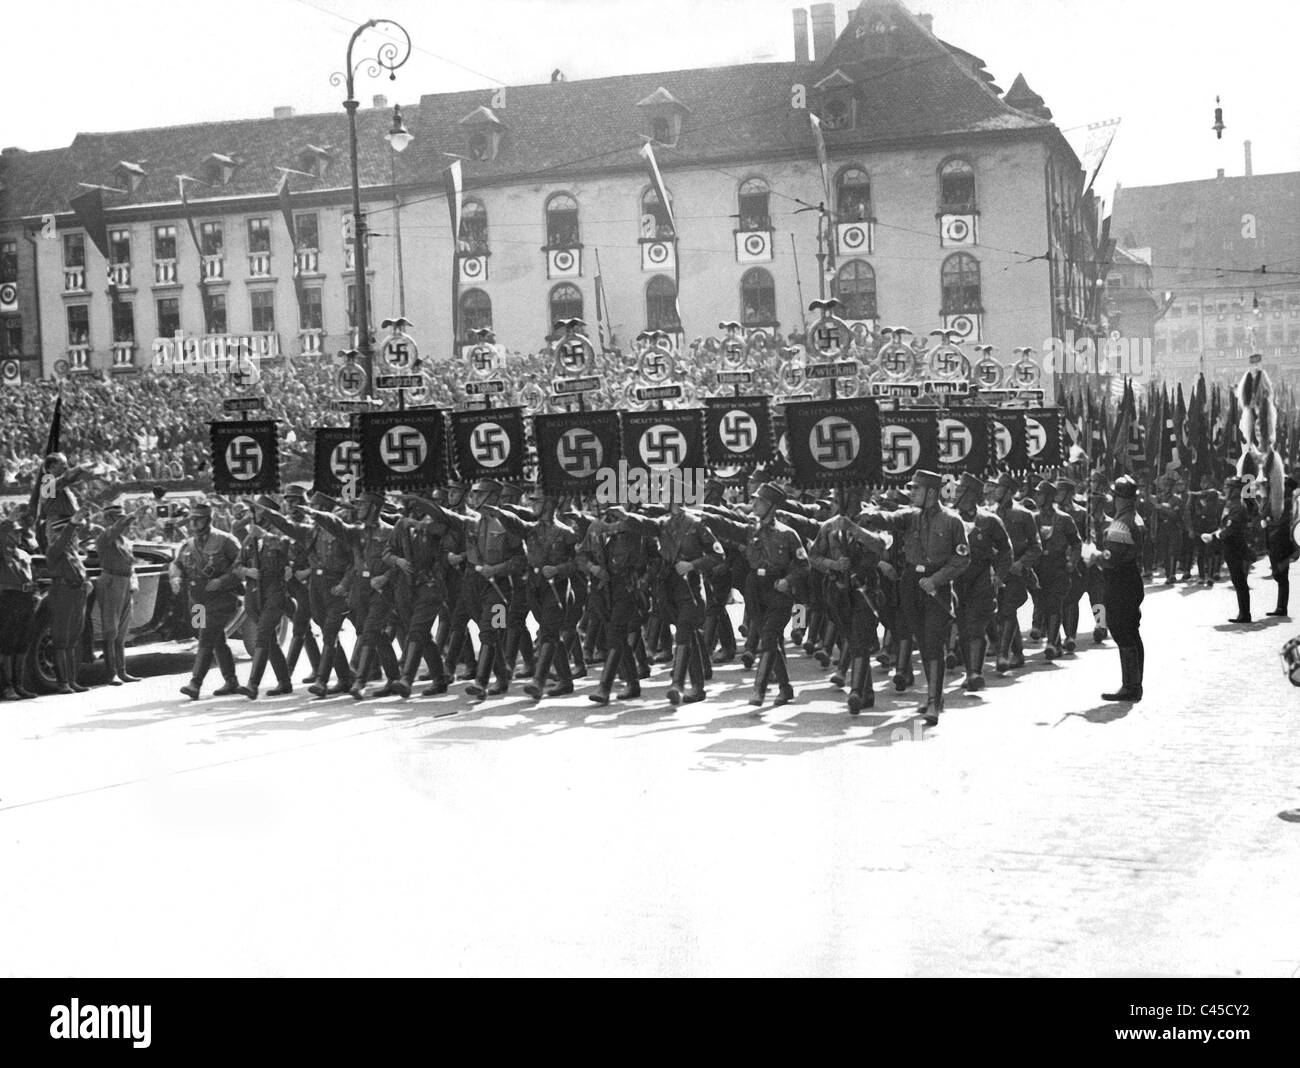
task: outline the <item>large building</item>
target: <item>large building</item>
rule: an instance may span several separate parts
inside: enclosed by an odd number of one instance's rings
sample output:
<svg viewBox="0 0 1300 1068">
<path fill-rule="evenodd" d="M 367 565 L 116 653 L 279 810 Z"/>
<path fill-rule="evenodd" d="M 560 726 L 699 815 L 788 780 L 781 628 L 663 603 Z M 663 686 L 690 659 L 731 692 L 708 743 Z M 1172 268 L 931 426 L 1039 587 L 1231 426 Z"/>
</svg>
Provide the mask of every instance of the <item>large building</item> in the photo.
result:
<svg viewBox="0 0 1300 1068">
<path fill-rule="evenodd" d="M 382 97 L 358 113 L 362 198 L 371 232 L 367 267 L 373 322 L 404 312 L 425 355 L 444 358 L 476 328 L 489 325 L 510 350 L 538 350 L 558 319 L 579 315 L 603 341 L 624 346 L 645 327 L 661 327 L 691 338 L 715 333 L 724 319 L 784 335 L 804 328 L 810 299 L 838 295 L 846 319 L 925 332 L 946 325 L 1002 354 L 1055 337 L 1091 335 L 1099 326 L 1095 205 L 1077 158 L 1022 75 L 1004 95 L 978 57 L 935 36 L 930 19 L 889 0 L 865 0 L 840 28 L 833 3 L 794 13 L 794 61 L 569 81 L 557 70 L 549 83 L 424 97 L 403 112 L 413 143 L 398 156 L 384 139 L 393 115 Z M 0 252 L 19 293 L 5 317 L 6 353 L 21 357 L 25 376 L 92 369 L 130 372 L 147 365 L 151 342 L 174 334 L 259 335 L 267 352 L 331 356 L 349 343 L 356 283 L 350 240 L 350 172 L 345 114 L 298 116 L 278 107 L 273 118 L 78 136 L 67 149 L 31 154 L 7 149 L 0 163 Z M 109 245 L 107 261 L 95 248 L 69 201 L 101 186 Z M 464 200 L 458 240 L 453 243 L 443 174 L 453 156 L 463 158 Z M 652 143 L 672 209 L 657 202 L 640 149 Z M 827 195 L 810 115 L 818 115 L 825 142 Z"/>
<path fill-rule="evenodd" d="M 1169 382 L 1191 383 L 1200 372 L 1210 381 L 1235 381 L 1245 368 L 1248 355 L 1258 350 L 1272 376 L 1293 380 L 1300 374 L 1300 173 L 1251 174 L 1250 145 L 1246 143 L 1245 175 L 1229 177 L 1221 169 L 1216 178 L 1155 186 L 1117 189 L 1113 205 L 1111 233 L 1124 248 L 1142 248 L 1149 264 L 1150 288 L 1159 300 L 1159 315 L 1153 326 L 1155 374 Z M 1114 299 L 1125 278 L 1117 265 L 1107 283 L 1108 300 Z"/>
</svg>

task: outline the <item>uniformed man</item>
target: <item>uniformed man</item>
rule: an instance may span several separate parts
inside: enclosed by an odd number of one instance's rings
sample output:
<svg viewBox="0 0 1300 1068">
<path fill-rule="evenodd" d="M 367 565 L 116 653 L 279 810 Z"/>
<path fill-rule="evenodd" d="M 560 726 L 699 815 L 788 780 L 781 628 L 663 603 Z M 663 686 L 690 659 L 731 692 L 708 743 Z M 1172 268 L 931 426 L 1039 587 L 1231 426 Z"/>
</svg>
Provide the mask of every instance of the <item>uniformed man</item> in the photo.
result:
<svg viewBox="0 0 1300 1068">
<path fill-rule="evenodd" d="M 0 520 L 0 700 L 28 699 L 36 696 L 24 686 L 25 665 L 35 617 L 36 589 L 32 568 L 32 553 L 39 550 L 27 530 L 13 519 Z"/>
<path fill-rule="evenodd" d="M 440 517 L 429 514 L 429 502 L 413 494 L 403 497 L 407 514 L 397 521 L 385 562 L 398 571 L 398 615 L 405 608 L 407 615 L 400 670 L 401 682 L 399 690 L 409 695 L 414 684 L 421 661 L 427 659 L 430 666 L 430 685 L 423 693 L 424 697 L 445 694 L 451 681 L 431 631 L 437 615 L 446 609 L 448 567 L 444 539 L 447 523 Z"/>
<path fill-rule="evenodd" d="M 1186 502 L 1185 495 L 1178 494 L 1172 475 L 1162 475 L 1156 480 L 1157 494 L 1154 504 L 1156 520 L 1156 565 L 1164 568 L 1166 585 L 1175 584 L 1177 577 L 1177 564 L 1181 556 L 1185 506 Z"/>
<path fill-rule="evenodd" d="M 312 571 L 306 539 L 290 537 L 291 574 L 287 584 L 287 592 L 292 602 L 292 626 L 289 650 L 285 658 L 291 679 L 301 652 L 306 649 L 311 671 L 302 681 L 315 684 L 318 676 L 320 651 L 312 627 L 312 615 L 309 590 Z M 305 488 L 292 484 L 284 491 L 283 498 L 286 510 L 291 519 L 300 522 L 305 518 L 301 509 L 307 500 Z"/>
<path fill-rule="evenodd" d="M 97 535 L 95 544 L 101 571 L 96 581 L 95 608 L 99 612 L 105 660 L 110 685 L 141 681 L 126 671 L 125 642 L 129 632 L 135 593 L 140 589 L 136 572 L 131 527 L 140 512 L 127 513 L 120 504 L 110 503 L 103 510 L 103 528 Z"/>
<path fill-rule="evenodd" d="M 1035 566 L 1039 582 L 1040 598 L 1044 620 L 1044 659 L 1053 660 L 1062 654 L 1060 631 L 1065 598 L 1070 586 L 1070 575 L 1079 560 L 1082 542 L 1073 519 L 1056 504 L 1057 494 L 1056 483 L 1044 478 L 1037 486 L 1038 522 L 1042 552 Z"/>
<path fill-rule="evenodd" d="M 737 643 L 727 607 L 735 582 L 734 574 L 738 566 L 743 570 L 743 558 L 737 548 L 724 549 L 724 564 L 714 569 L 705 579 L 706 599 L 706 616 L 703 633 L 704 656 L 716 664 L 728 663 L 736 659 Z M 718 507 L 725 505 L 724 484 L 718 480 L 711 478 L 705 484 L 703 505 Z M 714 653 L 715 643 L 718 651 Z"/>
<path fill-rule="evenodd" d="M 233 654 L 228 644 L 225 629 L 238 612 L 243 586 L 234 569 L 239 561 L 240 545 L 232 535 L 212 528 L 212 506 L 201 501 L 192 507 L 190 514 L 191 537 L 185 542 L 170 568 L 172 591 L 178 594 L 185 588 L 188 595 L 191 625 L 198 633 L 198 643 L 191 681 L 180 690 L 194 701 L 199 698 L 202 684 L 215 658 L 223 677 L 223 686 L 214 691 L 213 696 L 226 696 L 240 692 Z"/>
<path fill-rule="evenodd" d="M 970 550 L 962 517 L 939 502 L 943 476 L 931 471 L 917 471 L 910 486 L 911 508 L 872 517 L 871 526 L 883 526 L 903 540 L 906 566 L 899 580 L 902 617 L 920 650 L 927 681 L 927 700 L 918 710 L 923 712 L 926 725 L 936 725 L 944 705 L 943 691 L 946 651 L 953 615 L 951 582 L 969 566 Z"/>
<path fill-rule="evenodd" d="M 1275 609 L 1266 614 L 1270 616 L 1287 617 L 1289 602 L 1289 568 L 1300 552 L 1293 538 L 1294 508 L 1294 496 L 1298 482 L 1288 474 L 1284 481 L 1284 501 L 1281 514 L 1270 519 L 1264 536 L 1270 564 L 1271 574 L 1277 586 L 1277 601 Z"/>
<path fill-rule="evenodd" d="M 1011 543 L 1001 519 L 990 509 L 980 507 L 984 490 L 984 480 L 968 472 L 961 475 L 955 507 L 965 526 L 969 550 L 969 567 L 954 580 L 954 591 L 957 597 L 956 614 L 966 671 L 963 689 L 975 692 L 984 688 L 983 666 L 987 650 L 987 633 L 996 613 L 996 593 L 1006 580 L 1012 561 Z"/>
<path fill-rule="evenodd" d="M 1118 691 L 1102 694 L 1103 699 L 1109 701 L 1140 701 L 1142 696 L 1144 665 L 1144 648 L 1140 634 L 1141 606 L 1144 596 L 1142 564 L 1146 526 L 1136 512 L 1137 484 L 1127 476 L 1122 476 L 1112 485 L 1115 513 L 1108 525 L 1101 544 L 1102 554 L 1100 564 L 1106 579 L 1105 599 L 1107 624 L 1116 642 L 1121 660 L 1122 684 Z"/>
<path fill-rule="evenodd" d="M 83 556 L 79 546 L 79 536 L 86 523 L 85 512 L 78 511 L 70 515 L 58 515 L 46 523 L 46 560 L 51 586 L 47 599 L 50 615 L 50 628 L 59 693 L 85 692 L 87 687 L 80 685 L 77 678 L 81 659 L 81 639 L 85 621 L 86 600 L 92 586 L 88 579 Z"/>
<path fill-rule="evenodd" d="M 36 532 L 38 542 L 48 535 L 48 524 L 50 520 L 68 517 L 79 512 L 81 505 L 74 487 L 77 482 L 90 477 L 92 466 L 85 464 L 70 468 L 66 455 L 60 451 L 46 456 L 43 462 L 43 473 L 40 488 L 40 505 L 37 513 L 41 521 Z"/>
<path fill-rule="evenodd" d="M 1020 632 L 1018 618 L 1018 610 L 1029 598 L 1030 590 L 1037 588 L 1038 580 L 1034 566 L 1042 551 L 1036 517 L 1014 499 L 1020 484 L 1009 472 L 1003 472 L 988 488 L 996 512 L 1007 532 L 1012 548 L 1012 562 L 998 597 L 997 617 L 999 630 L 996 668 L 999 674 L 1023 665 L 1024 661 L 1018 647 Z"/>
<path fill-rule="evenodd" d="M 258 500 L 247 526 L 247 534 L 241 548 L 240 561 L 234 569 L 235 574 L 246 583 L 245 610 L 256 629 L 253 656 L 247 683 L 239 691 L 252 701 L 258 698 L 261 681 L 269 661 L 279 685 L 267 692 L 272 696 L 290 694 L 293 689 L 287 659 L 279 644 L 279 627 L 282 617 L 294 611 L 287 587 L 292 574 L 292 547 L 289 539 L 271 528 L 259 524 L 258 517 L 271 513 L 280 514 L 280 508 L 274 498 L 264 494 Z"/>
<path fill-rule="evenodd" d="M 1061 647 L 1063 652 L 1070 653 L 1075 652 L 1080 613 L 1080 601 L 1088 588 L 1089 570 L 1081 548 L 1068 572 L 1069 582 L 1062 602 L 1062 620 L 1063 638 Z M 1076 485 L 1072 479 L 1060 479 L 1055 483 L 1057 507 L 1071 518 L 1082 541 L 1091 541 L 1088 511 L 1079 505 L 1075 497 Z"/>
<path fill-rule="evenodd" d="M 607 653 L 597 691 L 587 697 L 602 706 L 609 703 L 614 680 L 620 673 L 628 685 L 616 695 L 619 701 L 640 697 L 640 675 L 632 647 L 646 614 L 645 592 L 642 588 L 645 564 L 644 535 L 630 523 L 628 514 L 620 507 L 610 505 L 599 519 L 593 520 L 577 551 L 578 566 L 591 578 L 589 599 L 594 610 L 593 625 L 604 627 Z"/>
<path fill-rule="evenodd" d="M 1226 502 L 1218 531 L 1201 535 L 1203 543 L 1220 547 L 1235 591 L 1238 609 L 1236 617 L 1229 619 L 1229 623 L 1244 624 L 1252 622 L 1251 613 L 1248 574 L 1254 558 L 1249 542 L 1251 523 L 1256 522 L 1243 496 L 1243 488 L 1254 480 L 1248 476 L 1233 476 L 1227 479 L 1225 488 Z"/>
</svg>

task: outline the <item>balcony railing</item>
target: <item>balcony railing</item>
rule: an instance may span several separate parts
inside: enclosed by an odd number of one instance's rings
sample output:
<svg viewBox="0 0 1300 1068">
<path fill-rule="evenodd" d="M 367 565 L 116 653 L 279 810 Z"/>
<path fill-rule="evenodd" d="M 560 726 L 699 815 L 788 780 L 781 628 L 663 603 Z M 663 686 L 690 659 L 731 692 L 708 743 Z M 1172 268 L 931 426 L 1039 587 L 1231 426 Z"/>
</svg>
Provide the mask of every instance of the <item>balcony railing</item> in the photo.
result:
<svg viewBox="0 0 1300 1068">
<path fill-rule="evenodd" d="M 127 342 L 114 342 L 112 346 L 112 359 L 114 368 L 121 368 L 134 366 L 134 356 L 136 345 L 134 341 Z"/>
<path fill-rule="evenodd" d="M 109 265 L 109 273 L 110 281 L 115 285 L 119 287 L 129 287 L 131 284 L 131 265 L 128 261 L 127 263 L 114 263 Z"/>
<path fill-rule="evenodd" d="M 248 257 L 248 272 L 250 277 L 269 277 L 271 273 L 271 255 L 269 251 L 263 252 L 251 252 Z"/>
<path fill-rule="evenodd" d="M 323 329 L 309 329 L 300 331 L 299 337 L 301 355 L 320 355 L 323 350 Z"/>
<path fill-rule="evenodd" d="M 155 270 L 155 284 L 174 284 L 177 279 L 177 264 L 175 259 L 167 259 L 155 260 L 154 264 Z"/>
<path fill-rule="evenodd" d="M 355 270 L 355 247 L 350 244 L 345 246 L 344 253 L 344 270 L 351 271 Z"/>
<path fill-rule="evenodd" d="M 220 254 L 209 254 L 203 256 L 202 261 L 203 277 L 207 280 L 219 280 L 224 278 L 224 256 Z"/>
<path fill-rule="evenodd" d="M 313 274 L 318 273 L 319 254 L 317 249 L 301 249 L 296 254 L 296 269 L 301 274 Z"/>
<path fill-rule="evenodd" d="M 80 292 L 85 291 L 85 267 L 69 267 L 64 269 L 65 283 L 64 292 Z"/>
<path fill-rule="evenodd" d="M 75 344 L 68 347 L 68 361 L 71 371 L 89 371 L 91 348 L 89 344 Z"/>
</svg>

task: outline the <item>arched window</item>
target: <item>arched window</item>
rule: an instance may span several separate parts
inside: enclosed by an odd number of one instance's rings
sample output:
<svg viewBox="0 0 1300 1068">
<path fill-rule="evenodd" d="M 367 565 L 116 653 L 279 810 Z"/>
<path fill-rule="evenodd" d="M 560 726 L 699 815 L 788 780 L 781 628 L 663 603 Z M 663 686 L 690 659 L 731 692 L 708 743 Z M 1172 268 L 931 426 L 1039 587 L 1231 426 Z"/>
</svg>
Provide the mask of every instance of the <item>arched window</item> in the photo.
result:
<svg viewBox="0 0 1300 1068">
<path fill-rule="evenodd" d="M 968 253 L 957 253 L 950 256 L 944 261 L 941 271 L 942 302 L 941 313 L 947 315 L 978 313 L 982 311 L 981 300 L 980 271 L 978 261 Z"/>
<path fill-rule="evenodd" d="M 469 332 L 476 329 L 492 328 L 492 309 L 490 297 L 481 289 L 469 289 L 462 293 L 460 299 L 460 325 L 462 342 L 474 340 Z"/>
<path fill-rule="evenodd" d="M 738 200 L 739 230 L 744 232 L 768 230 L 772 229 L 770 213 L 770 187 L 764 179 L 755 177 L 746 180 L 739 187 Z"/>
<path fill-rule="evenodd" d="M 550 316 L 547 326 L 549 331 L 557 321 L 565 319 L 583 318 L 583 294 L 577 286 L 567 283 L 561 283 L 551 289 L 549 299 L 549 308 Z"/>
<path fill-rule="evenodd" d="M 558 193 L 551 196 L 546 203 L 546 219 L 547 249 L 571 249 L 579 246 L 579 225 L 578 202 L 568 193 Z"/>
<path fill-rule="evenodd" d="M 641 238 L 646 239 L 672 239 L 675 235 L 669 220 L 668 213 L 652 186 L 644 192 L 641 199 Z"/>
<path fill-rule="evenodd" d="M 850 167 L 840 172 L 836 184 L 836 209 L 839 222 L 859 222 L 872 220 L 871 186 L 869 177 L 865 171 L 857 167 Z"/>
<path fill-rule="evenodd" d="M 742 300 L 741 315 L 742 324 L 748 326 L 773 325 L 776 321 L 776 303 L 774 282 L 769 272 L 761 268 L 752 268 L 741 277 L 741 296 Z"/>
<path fill-rule="evenodd" d="M 939 172 L 940 192 L 940 212 L 944 214 L 970 214 L 976 211 L 975 175 L 972 166 L 963 159 L 951 159 L 942 165 Z"/>
<path fill-rule="evenodd" d="M 459 243 L 459 251 L 471 255 L 483 255 L 488 253 L 487 213 L 483 203 L 476 199 L 468 199 L 463 202 L 462 210 Z"/>
<path fill-rule="evenodd" d="M 676 306 L 676 288 L 673 280 L 665 276 L 655 276 L 646 285 L 646 317 L 647 329 L 654 330 L 677 331 L 681 329 Z"/>
<path fill-rule="evenodd" d="M 877 317 L 876 282 L 873 268 L 866 261 L 852 260 L 842 265 L 834 280 L 833 295 L 842 302 L 841 315 L 847 320 L 873 319 Z"/>
</svg>

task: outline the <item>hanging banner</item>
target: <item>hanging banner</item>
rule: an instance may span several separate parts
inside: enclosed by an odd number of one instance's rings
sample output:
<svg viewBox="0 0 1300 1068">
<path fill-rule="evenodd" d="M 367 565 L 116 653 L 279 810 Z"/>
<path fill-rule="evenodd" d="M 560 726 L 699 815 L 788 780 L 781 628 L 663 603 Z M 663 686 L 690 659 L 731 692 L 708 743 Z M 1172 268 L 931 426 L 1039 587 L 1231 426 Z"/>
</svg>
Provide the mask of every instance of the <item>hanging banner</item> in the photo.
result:
<svg viewBox="0 0 1300 1068">
<path fill-rule="evenodd" d="M 360 415 L 363 484 L 367 490 L 379 492 L 429 487 L 443 483 L 446 476 L 445 454 L 446 446 L 442 409 L 431 408 L 401 412 L 367 412 Z"/>
<path fill-rule="evenodd" d="M 616 468 L 621 454 L 619 413 L 614 411 L 568 412 L 533 416 L 533 425 L 540 479 L 546 493 L 557 495 L 591 493 L 596 489 L 599 470 Z"/>
<path fill-rule="evenodd" d="M 1022 413 L 1024 421 L 1026 458 L 1027 466 L 1032 469 L 1064 466 L 1066 454 L 1063 445 L 1063 428 L 1060 409 L 1030 409 Z"/>
<path fill-rule="evenodd" d="M 217 493 L 252 494 L 275 492 L 279 486 L 278 457 L 278 424 L 273 420 L 260 421 L 216 421 L 210 423 L 211 453 L 214 488 Z"/>
<path fill-rule="evenodd" d="M 336 498 L 342 494 L 345 486 L 349 484 L 356 488 L 360 488 L 362 471 L 360 436 L 357 431 L 347 428 L 314 428 L 315 463 L 314 468 L 314 489 Z"/>
<path fill-rule="evenodd" d="M 768 461 L 773 456 L 773 441 L 769 399 L 765 396 L 715 397 L 705 399 L 706 451 L 709 463 L 715 467 L 729 468 L 738 465 L 749 465 Z"/>
<path fill-rule="evenodd" d="M 993 437 L 995 467 L 1000 471 L 1022 472 L 1028 468 L 1028 457 L 1026 445 L 1026 435 L 1025 412 L 996 409 L 991 413 L 991 422 Z"/>
<path fill-rule="evenodd" d="M 788 404 L 785 409 L 786 430 L 784 436 L 796 484 L 804 486 L 850 484 L 878 484 L 882 476 L 881 417 L 875 401 L 869 398 L 850 399 Z"/>
<path fill-rule="evenodd" d="M 490 478 L 509 481 L 522 479 L 526 452 L 522 408 L 515 407 L 456 412 L 451 417 L 456 469 L 463 481 Z"/>
<path fill-rule="evenodd" d="M 643 467 L 653 471 L 706 468 L 703 438 L 703 412 L 700 408 L 622 413 L 623 441 L 623 455 L 629 467 Z"/>
<path fill-rule="evenodd" d="M 983 477 L 990 465 L 990 429 L 988 408 L 973 407 L 941 412 L 936 415 L 937 454 L 935 470 L 942 474 L 969 473 Z"/>
<path fill-rule="evenodd" d="M 936 411 L 892 411 L 881 416 L 881 457 L 882 479 L 885 484 L 894 486 L 905 485 L 918 470 L 936 470 L 939 466 L 939 427 Z"/>
</svg>

